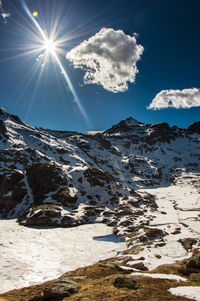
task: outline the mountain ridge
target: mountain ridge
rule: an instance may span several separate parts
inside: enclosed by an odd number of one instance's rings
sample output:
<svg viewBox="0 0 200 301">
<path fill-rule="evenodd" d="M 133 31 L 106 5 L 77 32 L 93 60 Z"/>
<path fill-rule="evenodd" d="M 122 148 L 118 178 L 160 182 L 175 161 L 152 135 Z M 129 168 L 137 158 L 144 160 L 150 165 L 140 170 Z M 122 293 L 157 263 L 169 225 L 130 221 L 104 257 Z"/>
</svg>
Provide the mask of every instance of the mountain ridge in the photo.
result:
<svg viewBox="0 0 200 301">
<path fill-rule="evenodd" d="M 114 201 L 118 205 L 123 198 L 129 198 L 133 189 L 154 185 L 169 185 L 178 178 L 180 173 L 185 170 L 199 173 L 199 157 L 198 153 L 199 145 L 198 134 L 200 130 L 200 122 L 196 122 L 185 129 L 180 129 L 175 126 L 171 127 L 166 123 L 144 124 L 130 117 L 120 122 L 102 133 L 90 135 L 67 131 L 57 131 L 33 127 L 22 121 L 19 117 L 0 110 L 0 121 L 1 169 L 0 177 L 1 193 L 0 213 L 6 217 L 17 217 L 32 206 L 38 205 L 46 207 L 61 202 L 62 206 L 69 206 L 73 211 L 79 204 L 105 206 L 106 202 L 111 208 Z M 69 215 L 65 226 L 69 226 L 73 218 Z M 101 212 L 99 220 L 105 220 Z M 9 190 L 14 183 L 15 191 Z M 41 191 L 39 200 L 37 190 Z M 183 144 L 186 152 L 182 152 Z M 167 158 L 168 167 L 164 162 Z M 48 173 L 53 178 L 46 177 Z M 90 193 L 86 194 L 87 188 Z M 45 188 L 46 183 L 49 188 Z M 84 219 L 79 223 L 84 223 Z"/>
</svg>

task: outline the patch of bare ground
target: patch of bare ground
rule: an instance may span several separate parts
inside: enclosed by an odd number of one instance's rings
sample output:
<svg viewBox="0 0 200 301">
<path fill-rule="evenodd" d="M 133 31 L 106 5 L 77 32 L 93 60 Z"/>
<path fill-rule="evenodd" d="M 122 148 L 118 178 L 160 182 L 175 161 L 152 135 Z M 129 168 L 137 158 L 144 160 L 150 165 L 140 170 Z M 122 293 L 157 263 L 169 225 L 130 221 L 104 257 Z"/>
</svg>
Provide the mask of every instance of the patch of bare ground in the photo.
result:
<svg viewBox="0 0 200 301">
<path fill-rule="evenodd" d="M 49 288 L 56 284 L 58 281 L 68 279 L 75 281 L 79 287 L 78 292 L 68 297 L 59 299 L 52 299 L 55 300 L 78 301 L 135 301 L 133 300 L 142 301 L 146 300 L 155 301 L 173 301 L 177 300 L 182 301 L 190 299 L 173 295 L 168 291 L 170 288 L 180 286 L 200 286 L 200 270 L 190 270 L 186 272 L 187 268 L 187 260 L 170 265 L 162 265 L 149 273 L 157 273 L 172 274 L 186 277 L 189 280 L 185 282 L 165 279 L 156 279 L 143 276 L 145 275 L 138 276 L 134 276 L 134 274 L 130 274 L 130 270 L 124 270 L 111 261 L 107 260 L 87 267 L 78 269 L 74 271 L 65 274 L 56 280 L 49 281 L 45 283 L 17 290 L 13 290 L 0 296 L 0 298 L 4 298 L 11 301 L 30 301 L 53 300 L 51 299 L 45 299 L 43 296 L 44 289 Z M 134 279 L 137 284 L 135 288 L 119 287 L 115 287 L 116 278 L 130 282 L 130 279 Z"/>
</svg>

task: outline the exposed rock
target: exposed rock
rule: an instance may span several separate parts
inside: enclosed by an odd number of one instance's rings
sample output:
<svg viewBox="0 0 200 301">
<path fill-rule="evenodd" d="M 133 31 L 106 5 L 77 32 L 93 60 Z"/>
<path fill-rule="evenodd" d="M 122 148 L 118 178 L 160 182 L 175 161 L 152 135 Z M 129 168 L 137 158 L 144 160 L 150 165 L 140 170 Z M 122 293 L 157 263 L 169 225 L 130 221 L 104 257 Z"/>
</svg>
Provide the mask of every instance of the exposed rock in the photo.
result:
<svg viewBox="0 0 200 301">
<path fill-rule="evenodd" d="M 155 254 L 154 256 L 158 259 L 160 259 L 162 256 L 159 254 Z"/>
<path fill-rule="evenodd" d="M 121 288 L 123 288 L 134 289 L 134 290 L 139 288 L 139 285 L 137 281 L 132 278 L 126 277 L 122 275 L 122 276 L 118 277 L 120 276 L 116 277 L 116 278 L 113 283 L 113 286 L 120 289 Z"/>
<path fill-rule="evenodd" d="M 171 139 L 174 139 L 176 136 L 176 131 L 175 131 L 166 123 L 165 122 L 161 123 L 153 124 L 150 126 L 149 135 L 145 137 L 145 142 L 151 145 L 155 144 L 155 142 L 165 142 L 170 143 Z"/>
<path fill-rule="evenodd" d="M 178 228 L 174 228 L 176 229 L 172 232 L 170 233 L 174 235 L 181 233 L 181 228 L 180 227 L 176 227 Z"/>
<path fill-rule="evenodd" d="M 140 263 L 131 264 L 131 267 L 142 271 L 148 271 L 148 269 L 144 264 L 143 262 L 138 262 Z"/>
<path fill-rule="evenodd" d="M 118 133 L 125 133 L 129 134 L 128 132 L 134 131 L 135 126 L 142 124 L 142 123 L 131 117 L 130 117 L 125 120 L 120 121 L 119 123 L 113 126 L 108 130 L 103 133 L 111 135 L 113 134 Z M 131 136 L 131 133 L 130 134 Z"/>
<path fill-rule="evenodd" d="M 163 240 L 163 242 L 156 243 L 155 246 L 158 247 L 162 247 L 166 245 L 166 244 Z"/>
<path fill-rule="evenodd" d="M 91 138 L 97 141 L 100 145 L 102 147 L 106 149 L 109 149 L 111 147 L 111 143 L 101 135 L 99 134 L 95 134 L 97 135 L 92 135 Z"/>
<path fill-rule="evenodd" d="M 88 168 L 85 172 L 84 170 L 84 175 L 89 183 L 93 186 L 99 186 L 103 187 L 105 183 L 109 184 L 110 182 L 114 180 L 113 176 L 109 174 L 109 173 L 96 168 Z"/>
<path fill-rule="evenodd" d="M 95 206 L 85 206 L 84 209 L 86 216 L 91 217 L 91 216 L 95 216 L 99 214 L 105 210 L 105 207 L 97 206 L 93 205 Z"/>
<path fill-rule="evenodd" d="M 199 133 L 200 135 L 200 121 L 198 121 L 189 126 L 187 130 L 190 134 L 195 133 Z"/>
<path fill-rule="evenodd" d="M 0 134 L 4 135 L 4 137 L 7 131 L 6 127 L 5 126 L 3 121 L 1 119 L 0 122 Z"/>
<path fill-rule="evenodd" d="M 78 219 L 80 220 L 75 220 L 72 216 L 66 215 L 63 218 L 62 216 L 61 222 L 61 226 L 66 227 L 72 227 L 77 226 L 83 224 L 84 224 L 84 220 L 82 219 L 83 220 Z M 85 222 L 86 224 L 86 221 Z"/>
<path fill-rule="evenodd" d="M 18 217 L 18 222 L 23 225 L 30 226 L 53 226 L 58 225 L 58 221 L 60 220 L 61 216 L 61 207 L 54 204 L 44 204 L 46 205 L 41 205 L 34 207 L 31 208 L 25 211 L 22 215 Z"/>
<path fill-rule="evenodd" d="M 60 202 L 63 206 L 75 208 L 76 207 L 75 205 L 78 199 L 78 198 L 75 194 L 73 197 L 70 193 L 70 191 L 67 187 L 67 189 L 60 189 L 56 194 L 52 195 L 52 198 Z"/>
<path fill-rule="evenodd" d="M 104 132 L 93 136 L 72 132 L 56 131 L 33 127 L 21 121 L 18 117 L 0 110 L 0 134 L 1 138 L 0 165 L 0 181 L 1 185 L 0 198 L 0 212 L 5 216 L 16 217 L 22 214 L 22 210 L 29 209 L 24 215 L 19 218 L 20 222 L 38 225 L 71 226 L 94 222 L 103 222 L 110 226 L 115 226 L 114 233 L 122 235 L 133 234 L 127 244 L 131 248 L 135 242 L 141 244 L 150 243 L 156 240 L 155 244 L 165 242 L 157 241 L 167 234 L 158 230 L 146 229 L 138 235 L 136 230 L 137 226 L 147 227 L 155 217 L 158 206 L 154 196 L 140 191 L 136 192 L 136 189 L 149 186 L 170 184 L 170 177 L 176 184 L 185 172 L 188 180 L 192 181 L 192 185 L 197 186 L 197 177 L 200 159 L 199 152 L 199 141 L 197 135 L 190 135 L 194 132 L 198 133 L 199 123 L 190 126 L 187 130 L 170 127 L 167 123 L 151 124 L 143 124 L 132 118 L 128 118 Z M 17 169 L 22 178 L 18 180 L 19 175 L 10 177 L 4 176 L 10 173 L 16 173 Z M 187 149 L 182 150 L 181 137 L 189 142 L 184 144 Z M 164 158 L 166 153 L 169 153 L 167 165 Z M 186 161 L 185 159 L 184 151 L 188 153 Z M 9 135 L 7 140 L 2 133 Z M 106 206 L 100 210 L 97 206 Z M 178 234 L 180 230 L 176 230 L 173 234 Z M 1 187 L 8 185 L 9 189 Z M 175 141 L 177 137 L 181 139 Z M 46 204 L 42 207 L 37 207 Z"/>
<path fill-rule="evenodd" d="M 45 198 L 48 193 L 55 191 L 62 185 L 67 185 L 67 179 L 62 175 L 61 170 L 60 170 L 54 165 L 46 163 L 40 164 L 35 164 L 30 167 L 26 170 L 28 181 L 33 193 L 35 203 L 41 203 Z"/>
<path fill-rule="evenodd" d="M 78 292 L 79 287 L 76 282 L 75 282 L 71 280 L 60 280 L 59 282 L 55 283 L 52 287 L 48 288 L 45 288 L 43 292 L 44 300 L 50 300 L 48 301 L 58 300 L 62 300 L 62 299 Z"/>
<path fill-rule="evenodd" d="M 4 213 L 3 214 L 5 218 L 11 210 L 15 208 L 17 204 L 20 204 L 23 200 L 26 194 L 26 190 L 24 188 L 24 182 L 23 184 L 24 175 L 16 170 L 7 170 L 6 173 L 5 173 L 1 175 L 0 173 L 0 213 Z"/>
<path fill-rule="evenodd" d="M 185 249 L 188 251 L 192 250 L 194 244 L 195 245 L 198 241 L 198 240 L 194 238 L 183 238 L 185 239 L 181 239 L 179 240 Z"/>
<path fill-rule="evenodd" d="M 198 253 L 198 254 L 194 256 L 190 259 L 188 261 L 186 265 L 187 270 L 188 268 L 197 269 L 199 270 L 200 268 L 200 253 Z"/>
<path fill-rule="evenodd" d="M 181 286 L 199 286 L 199 279 L 200 273 L 191 275 L 187 280 L 187 282 L 178 283 L 177 281 L 162 279 L 155 279 L 151 277 L 127 275 L 126 276 L 122 270 L 121 272 L 114 268 L 110 268 L 109 266 L 98 264 L 81 268 L 74 271 L 68 272 L 60 278 L 73 280 L 80 285 L 80 290 L 78 287 L 78 292 L 69 296 L 70 297 L 63 298 L 64 300 L 81 301 L 102 301 L 106 300 L 113 301 L 131 301 L 135 300 L 139 301 L 150 300 L 162 301 L 167 300 L 187 300 L 187 298 L 170 295 L 168 290 L 172 287 Z M 3 298 L 13 301 L 46 301 L 42 295 L 45 289 L 55 286 L 58 280 L 53 280 L 45 283 L 24 288 L 17 290 L 13 290 L 2 295 Z M 184 262 L 177 262 L 170 265 L 163 265 L 154 270 L 153 273 L 165 274 L 183 276 L 179 274 L 179 270 L 184 264 Z M 122 287 L 118 288 L 113 285 L 113 283 L 117 277 L 133 279 L 138 282 L 138 290 L 134 289 L 134 284 L 130 285 L 130 281 L 125 287 L 122 286 L 123 280 L 118 281 Z M 130 270 L 129 273 L 133 273 Z"/>
<path fill-rule="evenodd" d="M 153 241 L 154 240 L 159 239 L 163 237 L 168 234 L 166 232 L 158 228 L 141 227 L 137 227 L 130 235 L 130 240 L 136 240 L 136 239 L 141 242 Z M 140 233 L 140 230 L 144 231 Z"/>
</svg>

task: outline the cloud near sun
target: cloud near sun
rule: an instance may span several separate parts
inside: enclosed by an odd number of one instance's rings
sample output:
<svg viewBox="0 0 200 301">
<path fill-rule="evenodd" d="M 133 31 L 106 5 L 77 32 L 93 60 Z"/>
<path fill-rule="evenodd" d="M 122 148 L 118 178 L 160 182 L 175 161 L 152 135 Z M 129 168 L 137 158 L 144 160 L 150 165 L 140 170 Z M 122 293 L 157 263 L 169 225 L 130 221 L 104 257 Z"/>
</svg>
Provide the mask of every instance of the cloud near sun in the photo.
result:
<svg viewBox="0 0 200 301">
<path fill-rule="evenodd" d="M 103 86 L 107 90 L 115 93 L 127 91 L 129 82 L 133 83 L 138 70 L 136 66 L 137 61 L 139 60 L 144 50 L 143 46 L 137 44 L 136 37 L 127 35 L 121 30 L 115 30 L 111 28 L 102 28 L 100 31 L 86 41 L 84 41 L 66 54 L 66 58 L 73 63 L 74 68 L 80 68 L 86 70 L 84 81 L 87 84 L 98 84 Z"/>
<path fill-rule="evenodd" d="M 175 108 L 177 109 L 182 108 L 187 108 L 196 107 L 200 106 L 200 89 L 196 88 L 190 88 L 192 89 L 174 90 L 163 90 L 157 94 L 150 104 L 147 108 L 148 109 L 152 109 L 157 110 L 155 109 Z"/>
</svg>

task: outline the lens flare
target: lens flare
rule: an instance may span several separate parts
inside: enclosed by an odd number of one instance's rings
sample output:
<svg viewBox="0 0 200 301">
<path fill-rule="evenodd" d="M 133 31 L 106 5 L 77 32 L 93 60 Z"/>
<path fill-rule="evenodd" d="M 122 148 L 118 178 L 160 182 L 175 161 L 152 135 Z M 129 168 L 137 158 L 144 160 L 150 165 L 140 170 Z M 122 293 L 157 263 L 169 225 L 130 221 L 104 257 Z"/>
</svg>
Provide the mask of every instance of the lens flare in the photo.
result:
<svg viewBox="0 0 200 301">
<path fill-rule="evenodd" d="M 33 14 L 34 17 L 38 17 L 38 12 L 36 11 L 34 11 Z"/>
<path fill-rule="evenodd" d="M 63 75 L 68 87 L 69 87 L 71 94 L 72 92 L 73 99 L 76 99 L 76 103 L 79 113 L 80 111 L 80 116 L 82 116 L 89 127 L 90 128 L 91 128 L 91 124 L 89 119 L 82 105 L 70 79 L 65 69 L 64 68 L 58 55 L 59 50 L 60 43 L 59 45 L 59 40 L 56 38 L 58 34 L 55 29 L 56 27 L 48 34 L 42 28 L 39 22 L 35 17 L 39 17 L 37 11 L 32 14 L 24 1 L 23 0 L 22 4 L 27 14 L 30 18 L 35 26 L 35 28 L 39 34 L 37 37 L 35 45 L 33 45 L 33 50 L 29 52 L 32 53 L 36 53 L 40 54 L 37 58 L 42 57 L 42 61 L 43 61 L 42 65 L 45 66 L 48 61 L 48 58 L 50 54 L 62 74 Z"/>
<path fill-rule="evenodd" d="M 48 52 L 46 53 L 51 53 L 51 54 L 55 53 L 56 49 L 56 42 L 51 39 L 49 39 L 47 38 L 44 42 L 44 49 Z"/>
</svg>

